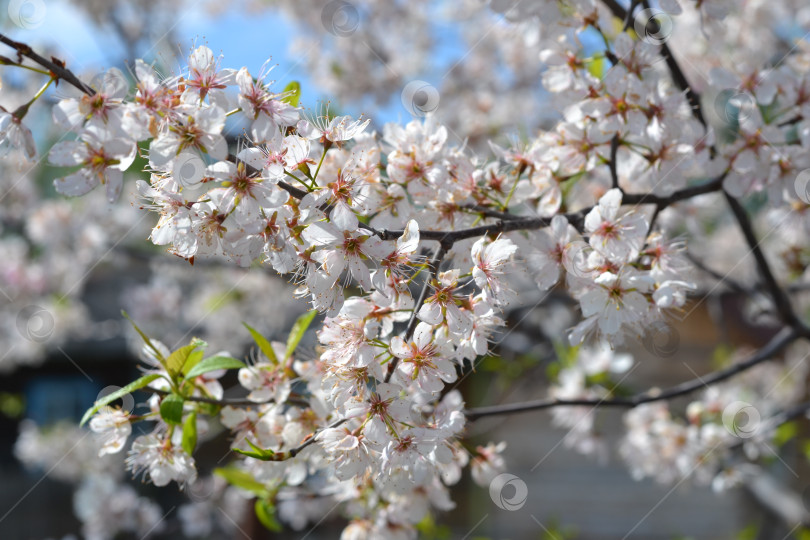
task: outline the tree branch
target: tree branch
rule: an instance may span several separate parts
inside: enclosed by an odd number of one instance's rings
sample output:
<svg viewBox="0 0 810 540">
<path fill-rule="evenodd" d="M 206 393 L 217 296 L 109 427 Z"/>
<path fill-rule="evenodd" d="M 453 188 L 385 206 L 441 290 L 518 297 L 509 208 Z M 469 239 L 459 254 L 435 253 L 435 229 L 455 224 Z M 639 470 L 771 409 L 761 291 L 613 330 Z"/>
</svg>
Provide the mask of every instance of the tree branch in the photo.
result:
<svg viewBox="0 0 810 540">
<path fill-rule="evenodd" d="M 403 339 L 407 341 L 412 336 L 418 320 L 417 315 L 419 309 L 423 305 L 427 295 L 431 281 L 436 280 L 440 264 L 452 244 L 449 245 L 442 242 L 436 250 L 432 259 L 429 264 L 429 273 L 425 279 L 417 301 L 415 302 L 412 314 L 407 325 Z M 399 362 L 399 358 L 395 356 L 389 365 L 385 378 L 385 383 L 389 382 Z"/>
<path fill-rule="evenodd" d="M 520 216 L 506 212 L 501 212 L 485 206 L 470 204 L 472 205 L 463 205 L 458 208 L 464 210 L 468 210 L 486 217 L 490 217 L 505 220 L 521 219 L 521 216 Z"/>
<path fill-rule="evenodd" d="M 761 277 L 774 302 L 777 311 L 784 323 L 799 331 L 806 336 L 810 336 L 810 331 L 796 315 L 786 293 L 778 284 L 760 247 L 749 218 L 745 210 L 735 198 L 724 192 L 725 197 L 755 259 Z"/>
<path fill-rule="evenodd" d="M 782 521 L 784 525 L 794 530 L 799 527 L 810 527 L 810 512 L 805 506 L 802 495 L 794 492 L 775 479 L 769 474 L 763 471 L 758 473 L 752 477 L 746 478 L 744 485 L 754 498 L 768 511 Z"/>
<path fill-rule="evenodd" d="M 201 396 L 189 396 L 182 398 L 186 401 L 204 403 L 222 406 L 231 406 L 256 407 L 273 402 L 275 401 L 257 402 L 246 399 L 223 399 L 219 400 Z M 308 407 L 310 406 L 310 402 L 302 398 L 290 397 L 284 403 Z M 172 392 L 164 390 L 150 388 L 149 391 L 162 395 L 170 395 Z"/>
<path fill-rule="evenodd" d="M 619 145 L 619 137 L 618 133 L 613 136 L 611 140 L 609 169 L 610 170 L 612 185 L 613 188 L 619 188 L 619 182 L 617 168 L 617 153 Z"/>
<path fill-rule="evenodd" d="M 64 62 L 59 61 L 54 58 L 53 61 L 47 59 L 36 53 L 29 45 L 12 40 L 3 34 L 0 34 L 0 41 L 16 50 L 21 62 L 23 56 L 27 57 L 36 63 L 47 69 L 56 77 L 69 83 L 87 95 L 94 95 L 95 91 L 89 86 L 83 82 L 71 71 L 64 66 Z"/>
<path fill-rule="evenodd" d="M 687 259 L 697 268 L 712 277 L 720 283 L 724 284 L 734 291 L 743 294 L 749 294 L 751 291 L 744 286 L 728 276 L 714 270 L 706 265 L 687 251 L 685 254 Z"/>
<path fill-rule="evenodd" d="M 800 333 L 792 328 L 784 328 L 762 348 L 746 360 L 704 376 L 671 387 L 662 391 L 649 391 L 626 398 L 578 399 L 563 400 L 550 398 L 526 402 L 467 409 L 465 413 L 468 419 L 473 420 L 484 417 L 525 412 L 564 406 L 580 406 L 633 408 L 645 403 L 666 400 L 689 394 L 700 389 L 726 380 L 772 358 L 776 354 L 799 337 Z"/>
<path fill-rule="evenodd" d="M 534 230 L 546 227 L 550 224 L 551 218 L 523 218 L 517 217 L 508 219 L 501 215 L 501 221 L 497 223 L 458 231 L 420 231 L 420 238 L 439 241 L 449 248 L 456 242 L 464 239 L 519 230 Z M 656 204 L 660 209 L 679 201 L 719 190 L 722 185 L 722 176 L 708 183 L 683 189 L 665 197 L 652 194 L 624 194 L 623 204 Z M 24 55 L 50 70 L 56 75 L 89 95 L 94 95 L 94 90 L 80 80 L 68 69 L 44 58 L 33 51 L 30 46 L 12 40 L 0 33 L 0 41 L 14 48 L 19 54 Z M 587 208 L 577 212 L 564 215 L 577 229 L 581 229 L 584 217 L 592 208 Z M 281 180 L 277 185 L 299 200 L 305 196 L 306 192 Z M 398 230 L 385 230 L 379 231 L 372 229 L 382 240 L 393 240 L 401 237 L 404 231 Z M 260 176 L 261 171 L 245 163 L 246 169 L 251 176 Z M 240 161 L 235 155 L 229 153 L 228 160 L 236 163 Z M 616 4 L 619 9 L 624 13 L 624 9 Z M 606 4 L 612 3 L 608 0 Z"/>
<path fill-rule="evenodd" d="M 334 422 L 325 428 L 323 428 L 315 433 L 311 434 L 313 435 L 303 443 L 297 447 L 293 448 L 286 452 L 290 458 L 293 458 L 307 447 L 316 442 L 318 435 L 325 429 L 329 429 L 337 427 L 341 425 L 348 420 L 344 418 L 345 419 L 340 419 Z"/>
</svg>

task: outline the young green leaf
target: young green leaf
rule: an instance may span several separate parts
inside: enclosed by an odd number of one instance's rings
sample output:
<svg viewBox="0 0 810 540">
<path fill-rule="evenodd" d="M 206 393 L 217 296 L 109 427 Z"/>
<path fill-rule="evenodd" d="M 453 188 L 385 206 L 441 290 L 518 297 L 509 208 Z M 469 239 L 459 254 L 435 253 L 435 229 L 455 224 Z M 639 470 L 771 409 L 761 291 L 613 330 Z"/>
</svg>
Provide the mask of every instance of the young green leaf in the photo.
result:
<svg viewBox="0 0 810 540">
<path fill-rule="evenodd" d="M 115 392 L 111 393 L 96 401 L 94 405 L 85 413 L 80 422 L 80 426 L 85 424 L 98 410 L 112 402 L 136 390 L 143 388 L 153 381 L 162 376 L 156 373 L 152 373 L 143 376 Z"/>
<path fill-rule="evenodd" d="M 121 312 L 123 317 L 127 319 L 142 339 L 147 346 L 154 352 L 160 362 L 164 364 L 165 360 L 163 355 L 157 348 L 153 343 L 151 339 L 135 324 L 134 320 L 130 317 L 126 311 L 122 310 Z"/>
<path fill-rule="evenodd" d="M 284 94 L 287 94 L 280 100 L 295 107 L 299 106 L 301 91 L 300 83 L 297 81 L 292 81 L 286 85 L 283 91 Z"/>
<path fill-rule="evenodd" d="M 204 343 L 197 340 L 193 340 L 190 344 L 180 348 L 172 352 L 166 361 L 166 366 L 168 373 L 174 377 L 181 373 L 184 366 L 194 351 Z"/>
<path fill-rule="evenodd" d="M 257 345 L 267 358 L 274 364 L 278 364 L 278 359 L 269 341 L 253 328 L 246 323 L 242 324 L 247 328 Z"/>
<path fill-rule="evenodd" d="M 196 413 L 192 411 L 187 417 L 183 423 L 182 440 L 182 447 L 184 451 L 190 455 L 192 455 L 196 447 L 197 441 L 197 432 Z"/>
<path fill-rule="evenodd" d="M 603 78 L 605 64 L 604 57 L 600 56 L 596 56 L 592 58 L 585 61 L 586 68 L 590 74 L 599 79 Z"/>
<path fill-rule="evenodd" d="M 214 469 L 213 473 L 225 479 L 230 485 L 250 492 L 260 497 L 265 497 L 267 494 L 267 490 L 264 485 L 256 480 L 250 473 L 232 466 L 224 468 L 218 468 Z"/>
<path fill-rule="evenodd" d="M 186 374 L 185 378 L 190 379 L 211 371 L 226 369 L 238 369 L 246 367 L 244 363 L 234 358 L 225 356 L 214 356 L 203 360 L 198 363 Z"/>
<path fill-rule="evenodd" d="M 170 394 L 163 399 L 160 405 L 160 414 L 164 421 L 168 423 L 177 425 L 181 424 L 182 420 L 183 407 L 184 401 L 182 397 L 176 394 Z"/>
<path fill-rule="evenodd" d="M 270 449 L 262 449 L 253 443 L 248 439 L 244 439 L 253 450 L 254 451 L 247 451 L 237 448 L 233 448 L 234 451 L 245 456 L 264 461 L 279 461 L 278 455 Z"/>
<path fill-rule="evenodd" d="M 189 371 L 193 368 L 203 359 L 205 351 L 202 349 L 197 349 L 191 353 L 183 366 L 182 370 L 182 374 L 187 377 Z"/>
<path fill-rule="evenodd" d="M 268 499 L 257 499 L 254 506 L 257 517 L 264 527 L 273 532 L 279 532 L 283 529 L 275 516 L 276 508 Z"/>
<path fill-rule="evenodd" d="M 311 310 L 298 318 L 294 324 L 288 338 L 287 342 L 286 357 L 288 358 L 292 355 L 312 321 L 317 314 L 317 310 Z"/>
</svg>

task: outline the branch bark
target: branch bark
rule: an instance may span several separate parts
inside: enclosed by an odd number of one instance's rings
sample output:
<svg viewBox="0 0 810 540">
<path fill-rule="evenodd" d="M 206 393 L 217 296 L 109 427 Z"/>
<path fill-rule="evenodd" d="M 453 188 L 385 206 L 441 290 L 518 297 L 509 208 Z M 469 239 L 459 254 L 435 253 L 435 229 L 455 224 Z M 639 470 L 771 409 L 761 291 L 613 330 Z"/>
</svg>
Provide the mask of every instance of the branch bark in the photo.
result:
<svg viewBox="0 0 810 540">
<path fill-rule="evenodd" d="M 417 321 L 417 314 L 421 306 L 424 304 L 431 282 L 437 278 L 439 267 L 449 248 L 446 243 L 441 243 L 436 250 L 432 259 L 429 264 L 429 273 L 426 277 L 410 318 L 403 338 L 406 341 L 410 339 L 416 327 Z M 385 383 L 389 382 L 394 373 L 399 361 L 399 357 L 394 357 L 389 365 L 385 378 Z"/>
<path fill-rule="evenodd" d="M 810 336 L 810 331 L 796 315 L 785 291 L 779 285 L 774 276 L 756 237 L 750 220 L 744 208 L 734 197 L 724 192 L 725 197 L 734 216 L 756 261 L 758 270 L 766 288 L 773 300 L 778 313 L 784 323 L 799 331 L 806 336 Z"/>
<path fill-rule="evenodd" d="M 64 62 L 48 60 L 37 53 L 27 44 L 12 40 L 3 34 L 0 34 L 0 41 L 16 50 L 21 62 L 23 56 L 28 58 L 50 71 L 56 77 L 69 83 L 87 95 L 94 95 L 95 91 L 88 85 L 82 81 L 71 71 L 64 66 Z"/>
<path fill-rule="evenodd" d="M 627 398 L 579 399 L 563 400 L 550 398 L 525 402 L 468 409 L 465 413 L 468 419 L 473 420 L 489 416 L 495 416 L 540 410 L 563 406 L 579 406 L 633 408 L 646 403 L 671 399 L 690 394 L 704 387 L 719 383 L 770 359 L 799 337 L 800 333 L 791 328 L 784 328 L 766 345 L 746 360 L 704 376 L 671 387 L 662 391 L 649 391 Z"/>
</svg>

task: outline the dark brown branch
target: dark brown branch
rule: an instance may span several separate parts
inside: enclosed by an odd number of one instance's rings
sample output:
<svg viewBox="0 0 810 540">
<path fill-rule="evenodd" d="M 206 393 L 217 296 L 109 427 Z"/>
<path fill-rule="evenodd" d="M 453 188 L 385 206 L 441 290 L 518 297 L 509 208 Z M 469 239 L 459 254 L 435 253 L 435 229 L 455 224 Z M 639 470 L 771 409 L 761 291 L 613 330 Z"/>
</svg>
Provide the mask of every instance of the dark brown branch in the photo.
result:
<svg viewBox="0 0 810 540">
<path fill-rule="evenodd" d="M 762 471 L 752 476 L 746 477 L 745 486 L 748 490 L 759 502 L 765 508 L 789 527 L 795 528 L 799 526 L 810 527 L 810 509 L 806 505 L 801 494 L 794 492 L 766 472 Z M 778 427 L 786 423 L 805 416 L 810 408 L 810 402 L 804 402 L 782 411 L 762 421 L 757 427 L 756 435 L 772 433 Z M 741 439 L 730 448 L 734 449 L 742 447 L 748 439 Z"/>
<path fill-rule="evenodd" d="M 451 244 L 465 239 L 520 230 L 536 230 L 549 226 L 552 218 L 538 217 L 536 218 L 521 218 L 504 221 L 492 224 L 454 231 L 432 231 L 428 230 L 420 231 L 420 239 L 434 240 Z M 624 194 L 623 199 L 623 204 L 654 204 L 662 208 L 681 201 L 700 195 L 719 191 L 722 187 L 723 175 L 709 182 L 677 191 L 668 196 L 660 196 L 653 194 Z M 578 229 L 582 228 L 584 218 L 592 208 L 590 207 L 573 213 L 562 214 L 573 225 Z M 383 230 L 379 231 L 371 229 L 383 240 L 395 240 L 404 234 L 404 230 Z"/>
<path fill-rule="evenodd" d="M 746 360 L 704 376 L 682 383 L 661 391 L 648 391 L 628 398 L 580 399 L 561 400 L 557 399 L 545 399 L 525 402 L 468 409 L 465 413 L 468 419 L 473 420 L 484 417 L 525 412 L 564 406 L 579 406 L 633 408 L 645 403 L 672 399 L 681 396 L 687 395 L 701 389 L 726 380 L 772 358 L 776 354 L 799 337 L 800 333 L 791 328 L 785 328 L 776 335 L 762 348 Z"/>
<path fill-rule="evenodd" d="M 688 101 L 693 115 L 702 125 L 706 126 L 707 124 L 703 113 L 699 95 L 688 82 L 681 68 L 667 44 L 663 43 L 661 46 L 661 54 L 665 61 L 675 84 L 680 90 L 685 92 Z M 626 10 L 615 0 L 602 0 L 603 4 L 618 18 L 624 21 L 629 21 L 632 15 Z M 649 8 L 649 3 L 644 0 L 643 4 L 645 8 Z"/>
<path fill-rule="evenodd" d="M 89 86 L 83 82 L 74 74 L 68 69 L 64 67 L 64 62 L 48 60 L 35 52 L 29 45 L 12 40 L 3 34 L 0 34 L 0 42 L 1 42 L 15 49 L 21 61 L 24 56 L 50 71 L 56 78 L 64 80 L 84 93 L 88 95 L 94 95 L 95 91 Z"/>
<path fill-rule="evenodd" d="M 507 220 L 504 215 L 499 223 L 455 231 L 420 231 L 420 238 L 442 242 L 449 248 L 456 242 L 464 239 L 519 230 L 534 230 L 546 227 L 550 224 L 551 218 L 511 218 Z M 719 190 L 722 184 L 722 177 L 705 184 L 680 190 L 667 197 L 663 197 L 652 194 L 625 194 L 623 201 L 626 204 L 656 204 L 660 209 L 679 201 L 703 194 Z M 30 46 L 12 40 L 0 33 L 0 41 L 14 48 L 19 54 L 24 55 L 50 70 L 56 75 L 89 95 L 94 95 L 94 90 L 80 80 L 71 71 L 44 58 L 33 51 Z M 590 207 L 575 213 L 565 214 L 566 219 L 577 228 L 581 228 L 582 222 Z M 307 193 L 281 180 L 278 185 L 292 196 L 301 200 Z M 378 231 L 371 229 L 384 240 L 393 240 L 400 237 L 405 232 L 388 230 Z M 251 176 L 258 176 L 262 172 L 245 163 L 246 169 Z M 235 155 L 229 153 L 228 160 L 236 163 L 240 161 Z M 624 9 L 616 4 L 623 14 Z M 609 0 L 606 4 L 612 4 Z"/>
<path fill-rule="evenodd" d="M 521 216 L 520 216 L 506 212 L 501 212 L 485 206 L 475 205 L 464 205 L 459 208 L 463 210 L 468 210 L 486 217 L 490 217 L 505 220 L 521 219 Z"/>
<path fill-rule="evenodd" d="M 687 100 L 689 103 L 694 117 L 705 127 L 708 125 L 702 111 L 702 107 L 699 95 L 688 82 L 680 66 L 673 55 L 671 50 L 665 42 L 661 46 L 661 53 L 664 58 L 672 76 L 673 80 L 678 88 L 685 92 Z"/>
<path fill-rule="evenodd" d="M 219 400 L 201 396 L 189 396 L 182 398 L 186 401 L 211 404 L 215 405 L 224 406 L 248 407 L 251 406 L 257 407 L 269 403 L 273 403 L 273 401 L 261 402 L 257 402 L 246 399 L 223 399 Z M 283 402 L 300 406 L 309 407 L 310 403 L 306 399 L 294 397 L 291 397 Z M 164 390 L 150 388 L 149 391 L 162 395 L 170 395 L 172 392 Z"/>
<path fill-rule="evenodd" d="M 666 42 L 661 43 L 661 54 L 664 58 L 674 83 L 680 90 L 685 92 L 687 100 L 689 103 L 694 117 L 705 127 L 707 127 L 707 123 L 703 114 L 702 107 L 699 94 L 694 89 L 687 79 L 683 71 Z M 650 9 L 650 3 L 646 0 L 642 0 L 642 6 L 646 9 Z"/>
<path fill-rule="evenodd" d="M 436 250 L 432 259 L 429 264 L 429 273 L 425 279 L 419 296 L 414 305 L 413 311 L 407 325 L 403 339 L 407 341 L 411 338 L 416 327 L 418 318 L 417 315 L 420 308 L 424 303 L 432 281 L 437 278 L 439 268 L 444 257 L 452 245 L 442 242 Z M 389 365 L 385 378 L 385 382 L 389 382 L 399 362 L 399 358 L 394 357 Z"/>
<path fill-rule="evenodd" d="M 750 220 L 744 208 L 735 198 L 724 192 L 727 201 L 736 220 L 755 259 L 761 278 L 773 301 L 779 315 L 784 323 L 802 332 L 805 336 L 810 335 L 809 330 L 796 315 L 786 293 L 777 282 L 774 276 L 756 237 Z"/>
<path fill-rule="evenodd" d="M 764 471 L 760 470 L 750 476 L 745 476 L 745 487 L 758 502 L 770 513 L 776 517 L 786 526 L 794 530 L 800 527 L 810 527 L 810 513 L 801 493 L 794 492 L 781 482 L 777 481 L 773 476 Z"/>
<path fill-rule="evenodd" d="M 622 204 L 656 204 L 662 209 L 675 203 L 701 195 L 721 191 L 726 172 L 723 174 L 712 180 L 703 184 L 692 186 L 676 191 L 668 196 L 660 196 L 653 194 L 639 194 L 625 193 L 622 200 Z"/>
<path fill-rule="evenodd" d="M 617 168 L 617 153 L 619 145 L 619 137 L 618 132 L 611 140 L 609 169 L 610 170 L 612 185 L 613 188 L 619 188 L 619 182 Z"/>
<path fill-rule="evenodd" d="M 269 461 L 276 462 L 285 461 L 293 458 L 309 446 L 316 442 L 318 436 L 326 429 L 334 428 L 348 421 L 344 418 L 336 421 L 331 424 L 308 435 L 303 442 L 298 446 L 286 451 L 280 452 L 269 451 L 266 449 L 261 452 L 249 452 L 238 449 L 234 449 L 235 452 L 256 459 L 263 461 Z M 255 445 L 248 440 L 248 443 L 253 446 Z"/>
<path fill-rule="evenodd" d="M 307 447 L 316 442 L 318 435 L 325 429 L 329 429 L 337 427 L 346 422 L 346 419 L 339 419 L 328 426 L 314 433 L 303 443 L 297 447 L 291 449 L 285 453 L 290 457 L 288 458 L 293 458 L 297 455 Z"/>
<path fill-rule="evenodd" d="M 744 286 L 728 276 L 714 270 L 705 265 L 702 261 L 696 258 L 690 253 L 686 251 L 686 256 L 694 266 L 710 276 L 716 279 L 718 282 L 723 283 L 736 292 L 746 294 L 750 294 L 751 291 Z"/>
<path fill-rule="evenodd" d="M 640 2 L 640 0 L 631 0 L 631 4 L 627 10 L 624 19 L 623 32 L 627 32 L 633 23 L 633 12 L 637 6 Z"/>
<path fill-rule="evenodd" d="M 615 0 L 603 0 L 603 4 L 618 18 L 622 20 L 625 20 L 627 16 L 627 11 Z"/>
</svg>

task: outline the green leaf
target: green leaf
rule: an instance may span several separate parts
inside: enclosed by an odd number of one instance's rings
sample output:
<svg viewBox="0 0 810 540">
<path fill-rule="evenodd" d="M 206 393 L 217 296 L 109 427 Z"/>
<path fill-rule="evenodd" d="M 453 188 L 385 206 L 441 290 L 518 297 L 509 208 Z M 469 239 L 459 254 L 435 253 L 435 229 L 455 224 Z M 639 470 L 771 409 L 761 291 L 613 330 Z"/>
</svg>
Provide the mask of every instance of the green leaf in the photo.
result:
<svg viewBox="0 0 810 540">
<path fill-rule="evenodd" d="M 244 439 L 253 450 L 254 451 L 247 451 L 237 448 L 233 448 L 234 451 L 242 455 L 264 461 L 278 461 L 276 453 L 269 449 L 263 449 L 257 446 L 248 439 Z"/>
<path fill-rule="evenodd" d="M 604 74 L 605 59 L 601 56 L 586 59 L 585 64 L 587 69 L 589 73 L 598 79 L 602 78 Z"/>
<path fill-rule="evenodd" d="M 112 402 L 136 390 L 143 388 L 153 381 L 162 376 L 156 373 L 151 374 L 145 375 L 122 388 L 96 401 L 94 405 L 85 413 L 80 422 L 80 426 L 85 424 L 98 410 Z"/>
<path fill-rule="evenodd" d="M 0 413 L 11 419 L 20 419 L 25 411 L 25 403 L 24 394 L 20 393 L 0 392 Z"/>
<path fill-rule="evenodd" d="M 221 410 L 221 405 L 211 403 L 197 402 L 196 407 L 199 413 L 209 416 L 217 416 Z"/>
<path fill-rule="evenodd" d="M 798 425 L 795 421 L 791 421 L 778 426 L 774 434 L 774 442 L 779 448 L 794 438 L 799 434 L 799 430 Z"/>
<path fill-rule="evenodd" d="M 317 314 L 317 310 L 311 310 L 298 318 L 294 324 L 287 340 L 286 358 L 288 358 L 292 355 L 312 321 Z"/>
<path fill-rule="evenodd" d="M 278 364 L 278 359 L 269 341 L 253 328 L 246 323 L 242 324 L 248 329 L 256 344 L 268 359 L 274 364 Z"/>
<path fill-rule="evenodd" d="M 557 358 L 563 367 L 568 367 L 575 364 L 579 353 L 579 346 L 569 346 L 563 342 L 555 341 L 553 345 Z"/>
<path fill-rule="evenodd" d="M 250 492 L 260 497 L 265 497 L 268 491 L 263 484 L 259 482 L 249 473 L 241 469 L 232 466 L 225 468 L 218 468 L 214 469 L 213 473 L 225 479 L 230 485 Z"/>
<path fill-rule="evenodd" d="M 205 343 L 195 338 L 191 343 L 172 352 L 166 361 L 166 367 L 169 374 L 173 377 L 181 373 L 186 363 L 196 349 Z"/>
<path fill-rule="evenodd" d="M 736 540 L 755 540 L 759 535 L 759 528 L 756 522 L 748 525 L 742 530 L 737 534 Z"/>
<path fill-rule="evenodd" d="M 184 401 L 182 397 L 176 394 L 170 394 L 162 400 L 160 407 L 160 413 L 163 420 L 170 424 L 178 425 L 182 423 L 182 417 Z"/>
<path fill-rule="evenodd" d="M 264 527 L 273 532 L 279 532 L 283 529 L 275 516 L 276 508 L 268 499 L 257 499 L 254 507 L 257 517 Z"/>
<path fill-rule="evenodd" d="M 185 376 L 186 379 L 191 379 L 208 372 L 223 369 L 238 369 L 246 367 L 244 363 L 234 358 L 225 356 L 214 356 L 203 360 L 196 364 Z"/>
<path fill-rule="evenodd" d="M 294 107 L 298 107 L 300 101 L 301 89 L 299 81 L 292 81 L 286 85 L 283 91 L 284 94 L 287 94 L 280 100 L 287 103 Z"/>
<path fill-rule="evenodd" d="M 188 372 L 202 360 L 205 352 L 203 349 L 198 349 L 191 353 L 183 366 L 182 371 L 183 375 L 187 376 Z"/>
<path fill-rule="evenodd" d="M 196 412 L 191 412 L 184 421 L 182 435 L 182 448 L 187 454 L 192 455 L 197 445 L 197 433 Z"/>
<path fill-rule="evenodd" d="M 447 540 L 452 538 L 452 530 L 448 527 L 444 525 L 440 525 L 436 524 L 434 519 L 429 513 L 420 522 L 416 524 L 416 528 L 420 533 L 419 537 L 424 539 L 439 540 Z"/>
<path fill-rule="evenodd" d="M 157 348 L 153 343 L 151 339 L 139 328 L 131 318 L 126 311 L 122 310 L 121 312 L 123 317 L 127 319 L 148 347 L 154 352 L 161 363 L 165 362 L 165 359 L 163 355 Z"/>
</svg>

